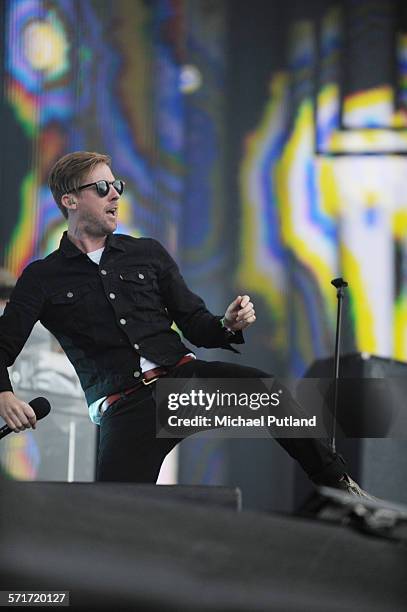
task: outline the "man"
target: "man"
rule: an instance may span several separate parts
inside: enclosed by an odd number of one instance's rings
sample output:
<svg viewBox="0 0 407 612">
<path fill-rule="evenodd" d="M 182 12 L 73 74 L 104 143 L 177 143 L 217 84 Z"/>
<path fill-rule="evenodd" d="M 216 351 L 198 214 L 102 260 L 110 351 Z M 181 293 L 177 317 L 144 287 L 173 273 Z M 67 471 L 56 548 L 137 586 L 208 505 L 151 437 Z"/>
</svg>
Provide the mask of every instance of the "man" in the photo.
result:
<svg viewBox="0 0 407 612">
<path fill-rule="evenodd" d="M 114 177 L 109 156 L 81 151 L 69 154 L 57 161 L 50 174 L 49 185 L 57 205 L 68 222 L 68 231 L 64 233 L 59 248 L 44 259 L 32 263 L 24 270 L 15 287 L 0 323 L 0 415 L 15 432 L 35 426 L 36 418 L 30 406 L 14 396 L 6 368 L 14 361 L 38 319 L 55 335 L 76 369 L 88 402 L 92 420 L 101 426 L 97 474 L 98 480 L 155 482 L 164 458 L 178 440 L 155 437 L 155 408 L 152 384 L 145 384 L 166 373 L 173 377 L 230 378 L 268 377 L 266 373 L 255 369 L 227 363 L 198 360 L 183 344 L 178 333 L 171 328 L 174 321 L 187 339 L 197 346 L 234 350 L 230 343 L 244 343 L 242 331 L 255 321 L 255 311 L 248 295 L 237 296 L 227 308 L 223 317 L 210 314 L 202 300 L 188 289 L 176 264 L 160 243 L 152 239 L 116 235 L 119 200 L 125 184 Z M 366 495 L 346 473 L 343 459 L 318 439 L 277 439 L 279 443 L 297 460 L 315 483 L 337 487 L 358 495 Z"/>
</svg>

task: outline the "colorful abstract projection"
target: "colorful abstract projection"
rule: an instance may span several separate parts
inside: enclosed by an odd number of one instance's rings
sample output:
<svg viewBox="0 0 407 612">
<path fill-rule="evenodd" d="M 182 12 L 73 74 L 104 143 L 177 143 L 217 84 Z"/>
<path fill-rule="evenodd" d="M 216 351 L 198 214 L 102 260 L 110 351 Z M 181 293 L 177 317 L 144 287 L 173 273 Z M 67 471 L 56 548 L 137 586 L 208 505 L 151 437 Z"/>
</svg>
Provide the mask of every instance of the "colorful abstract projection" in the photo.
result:
<svg viewBox="0 0 407 612">
<path fill-rule="evenodd" d="M 398 101 L 392 84 L 385 82 L 344 96 L 340 89 L 340 62 L 343 51 L 341 10 L 335 8 L 325 15 L 317 31 L 315 22 L 303 21 L 293 25 L 288 70 L 272 76 L 270 98 L 257 128 L 248 138 L 240 175 L 243 204 L 242 245 L 245 254 L 238 271 L 238 283 L 267 300 L 276 330 L 271 349 L 285 355 L 292 372 L 300 376 L 313 359 L 332 353 L 336 311 L 336 294 L 329 280 L 341 275 L 348 281 L 351 312 L 353 345 L 351 349 L 407 360 L 407 115 L 406 97 L 407 77 L 407 40 L 403 32 L 398 35 Z M 316 45 L 316 31 L 322 37 Z"/>
<path fill-rule="evenodd" d="M 36 476 L 41 459 L 39 450 L 34 435 L 30 432 L 26 432 L 24 436 L 12 434 L 4 441 L 4 445 L 0 459 L 0 468 L 4 476 L 11 479 L 24 480 L 34 480 Z"/>
<path fill-rule="evenodd" d="M 50 195 L 47 185 L 47 175 L 56 159 L 69 151 L 88 149 L 109 153 L 113 159 L 115 173 L 126 181 L 126 192 L 121 201 L 120 231 L 137 235 L 141 233 L 161 238 L 175 252 L 177 245 L 177 227 L 181 212 L 181 198 L 184 187 L 184 107 L 179 74 L 178 47 L 182 41 L 181 15 L 177 11 L 177 3 L 170 0 L 159 0 L 150 7 L 141 0 L 124 0 L 118 5 L 112 0 L 102 2 L 62 0 L 6 0 L 6 34 L 5 97 L 26 136 L 28 150 L 32 150 L 32 164 L 21 179 L 21 190 L 17 197 L 19 209 L 18 220 L 6 250 L 6 265 L 17 273 L 33 259 L 44 256 L 57 247 L 65 222 Z M 165 36 L 166 28 L 170 21 L 181 40 Z"/>
</svg>

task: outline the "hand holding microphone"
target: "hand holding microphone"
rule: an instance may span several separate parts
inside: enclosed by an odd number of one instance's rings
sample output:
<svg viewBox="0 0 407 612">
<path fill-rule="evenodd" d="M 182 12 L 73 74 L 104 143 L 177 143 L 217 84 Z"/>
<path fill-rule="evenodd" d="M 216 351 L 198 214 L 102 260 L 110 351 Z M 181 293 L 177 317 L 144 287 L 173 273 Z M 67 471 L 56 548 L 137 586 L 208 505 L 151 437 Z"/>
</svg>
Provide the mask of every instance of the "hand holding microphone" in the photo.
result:
<svg viewBox="0 0 407 612">
<path fill-rule="evenodd" d="M 5 420 L 6 424 L 0 430 L 0 439 L 13 431 L 17 433 L 31 427 L 35 430 L 36 420 L 45 417 L 50 411 L 50 404 L 45 398 L 41 397 L 35 398 L 31 402 L 27 403 L 20 400 L 10 391 L 0 392 L 0 416 Z"/>
</svg>

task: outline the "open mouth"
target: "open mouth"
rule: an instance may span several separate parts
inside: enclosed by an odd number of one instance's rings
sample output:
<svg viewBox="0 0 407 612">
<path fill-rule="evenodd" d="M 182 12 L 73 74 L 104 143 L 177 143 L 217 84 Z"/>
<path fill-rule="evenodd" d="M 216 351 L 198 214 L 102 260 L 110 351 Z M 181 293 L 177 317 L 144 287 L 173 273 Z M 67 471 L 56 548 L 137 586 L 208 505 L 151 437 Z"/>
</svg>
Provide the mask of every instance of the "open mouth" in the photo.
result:
<svg viewBox="0 0 407 612">
<path fill-rule="evenodd" d="M 106 211 L 106 214 L 110 216 L 115 218 L 117 215 L 117 209 L 110 209 Z"/>
</svg>

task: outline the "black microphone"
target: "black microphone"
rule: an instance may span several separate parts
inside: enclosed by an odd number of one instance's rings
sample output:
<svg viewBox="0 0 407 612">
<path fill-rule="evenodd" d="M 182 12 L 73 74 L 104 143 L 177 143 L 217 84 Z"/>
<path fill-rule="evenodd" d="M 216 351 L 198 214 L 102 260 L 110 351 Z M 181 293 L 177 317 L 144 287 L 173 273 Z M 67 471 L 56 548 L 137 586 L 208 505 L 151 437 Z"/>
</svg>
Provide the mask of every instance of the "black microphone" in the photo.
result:
<svg viewBox="0 0 407 612">
<path fill-rule="evenodd" d="M 37 397 L 30 401 L 29 404 L 33 409 L 35 413 L 37 420 L 41 419 L 48 415 L 51 409 L 50 403 L 46 398 L 42 397 Z M 15 431 L 8 426 L 9 425 L 5 425 L 0 428 L 0 439 L 1 439 L 10 433 Z"/>
<path fill-rule="evenodd" d="M 334 279 L 331 282 L 331 283 L 334 287 L 338 289 L 344 287 L 348 287 L 348 283 L 341 277 Z"/>
</svg>

